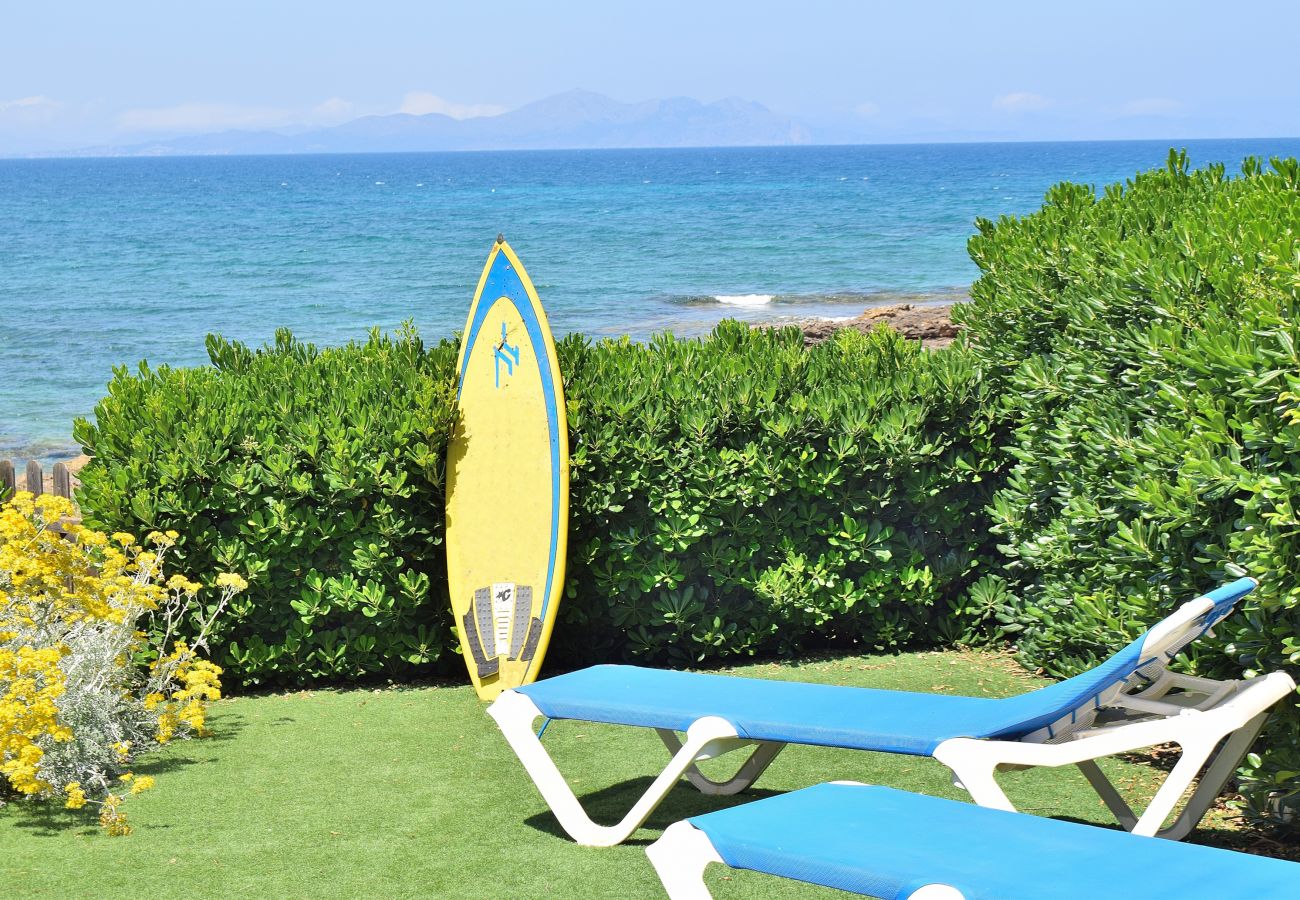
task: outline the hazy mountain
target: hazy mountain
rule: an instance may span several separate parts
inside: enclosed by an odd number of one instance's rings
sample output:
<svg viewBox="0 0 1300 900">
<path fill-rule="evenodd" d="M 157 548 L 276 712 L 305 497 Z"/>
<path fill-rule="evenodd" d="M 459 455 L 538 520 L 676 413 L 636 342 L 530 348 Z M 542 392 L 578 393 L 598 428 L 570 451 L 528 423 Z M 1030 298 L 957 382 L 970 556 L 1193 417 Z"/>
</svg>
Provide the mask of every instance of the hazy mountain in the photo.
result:
<svg viewBox="0 0 1300 900">
<path fill-rule="evenodd" d="M 65 155 L 100 156 L 211 155 L 519 149 L 740 146 L 806 144 L 812 141 L 806 127 L 757 103 L 733 98 L 707 104 L 688 98 L 674 98 L 626 104 L 595 93 L 577 90 L 546 98 L 500 115 L 459 120 L 441 114 L 368 116 L 338 126 L 290 134 L 271 131 L 228 131 L 122 146 L 96 147 Z"/>
</svg>

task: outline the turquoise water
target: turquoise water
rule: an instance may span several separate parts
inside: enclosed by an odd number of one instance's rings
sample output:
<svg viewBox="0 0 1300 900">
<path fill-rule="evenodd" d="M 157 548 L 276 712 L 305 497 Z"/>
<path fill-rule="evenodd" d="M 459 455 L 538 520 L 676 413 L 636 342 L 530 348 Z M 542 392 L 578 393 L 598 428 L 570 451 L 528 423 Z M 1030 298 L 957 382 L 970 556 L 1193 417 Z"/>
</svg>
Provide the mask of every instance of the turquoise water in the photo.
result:
<svg viewBox="0 0 1300 900">
<path fill-rule="evenodd" d="M 90 414 L 116 364 L 203 364 L 203 338 L 209 331 L 260 344 L 281 326 L 320 344 L 338 344 L 411 317 L 430 340 L 460 329 L 493 237 L 503 231 L 528 267 L 557 332 L 644 337 L 657 330 L 702 333 L 725 315 L 753 320 L 856 315 L 866 306 L 900 299 L 960 300 L 976 273 L 964 250 L 975 217 L 1031 212 L 1051 185 L 1065 179 L 1102 185 L 1163 164 L 1169 147 L 1159 142 L 471 153 L 168 159 L 0 160 L 0 457 L 52 459 L 73 454 L 71 419 Z M 1300 139 L 1187 142 L 1194 163 L 1225 161 L 1234 169 L 1245 155 L 1300 155 Z"/>
</svg>

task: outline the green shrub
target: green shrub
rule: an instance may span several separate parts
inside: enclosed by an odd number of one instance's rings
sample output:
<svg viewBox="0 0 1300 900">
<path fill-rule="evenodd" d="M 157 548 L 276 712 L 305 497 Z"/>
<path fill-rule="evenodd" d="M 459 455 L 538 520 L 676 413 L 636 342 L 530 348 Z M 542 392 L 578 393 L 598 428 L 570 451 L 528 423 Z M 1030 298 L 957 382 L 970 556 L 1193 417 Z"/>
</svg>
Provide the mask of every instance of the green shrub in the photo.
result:
<svg viewBox="0 0 1300 900">
<path fill-rule="evenodd" d="M 77 422 L 76 437 L 95 457 L 83 472 L 78 498 L 88 521 L 112 530 L 177 530 L 177 567 L 186 572 L 231 571 L 246 574 L 251 589 L 234 600 L 210 641 L 216 655 L 236 683 L 297 682 L 423 672 L 449 645 L 442 556 L 442 451 L 451 422 L 453 347 L 443 344 L 428 353 L 409 331 L 394 339 L 373 334 L 367 343 L 322 351 L 278 331 L 274 345 L 257 351 L 212 336 L 208 340 L 211 368 L 115 370 L 108 396 L 97 406 L 95 423 Z"/>
<path fill-rule="evenodd" d="M 868 336 L 845 330 L 832 341 L 805 351 L 799 330 L 759 331 L 725 321 L 706 342 L 660 336 L 648 344 L 564 342 L 560 348 L 573 432 L 573 508 L 567 614 L 559 652 L 575 659 L 622 657 L 681 663 L 739 654 L 780 653 L 830 645 L 888 648 L 919 642 L 948 643 L 970 630 L 981 614 L 964 606 L 966 587 L 977 577 L 988 525 L 981 512 L 991 492 L 982 477 L 988 453 L 986 405 L 975 369 L 964 352 L 933 354 L 883 328 Z"/>
<path fill-rule="evenodd" d="M 1274 161 L 1271 171 L 1248 159 L 1241 178 L 1227 178 L 1221 165 L 1188 172 L 1186 156 L 1173 153 L 1168 166 L 1096 195 L 1089 187 L 1065 184 L 1051 190 L 1041 211 L 1024 218 L 981 222 L 969 248 L 982 273 L 960 318 L 998 396 L 998 427 L 1013 465 L 990 510 L 1005 558 L 1008 587 L 997 615 L 1027 662 L 1064 676 L 1087 666 L 1182 601 L 1225 578 L 1246 572 L 1263 583 L 1238 614 L 1221 624 L 1217 641 L 1200 643 L 1186 663 L 1195 672 L 1226 678 L 1282 669 L 1300 678 L 1300 526 L 1294 503 L 1300 492 L 1300 355 L 1300 266 L 1300 168 L 1294 160 Z M 1300 791 L 1300 713 L 1289 707 L 1275 715 L 1244 787 L 1258 808 L 1268 790 Z"/>
<path fill-rule="evenodd" d="M 988 503 L 986 415 L 977 373 L 965 352 L 931 354 L 885 330 L 867 337 L 852 332 L 806 352 L 799 331 L 759 331 L 726 322 L 706 341 L 659 337 L 648 345 L 567 338 L 559 346 L 571 427 L 572 487 L 569 568 L 553 664 L 622 659 L 683 662 L 840 644 L 885 647 L 949 641 L 971 631 L 990 606 L 964 602 L 989 534 L 980 512 Z M 199 572 L 216 567 L 249 573 L 250 588 L 232 607 L 212 645 L 230 678 L 249 684 L 397 677 L 456 667 L 441 550 L 443 450 L 450 422 L 455 344 L 446 341 L 426 352 L 411 334 L 320 352 L 283 334 L 261 351 L 210 338 L 211 369 L 118 371 L 93 424 L 79 423 L 77 436 L 93 455 L 79 496 L 88 518 L 108 528 L 176 529 L 181 564 Z"/>
</svg>

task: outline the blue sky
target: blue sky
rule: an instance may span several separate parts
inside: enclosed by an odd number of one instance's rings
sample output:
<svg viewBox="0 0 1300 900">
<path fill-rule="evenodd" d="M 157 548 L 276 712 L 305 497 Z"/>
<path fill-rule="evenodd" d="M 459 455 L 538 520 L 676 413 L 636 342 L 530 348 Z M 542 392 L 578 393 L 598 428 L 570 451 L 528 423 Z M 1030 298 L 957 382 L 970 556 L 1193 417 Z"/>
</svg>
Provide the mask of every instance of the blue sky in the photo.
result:
<svg viewBox="0 0 1300 900">
<path fill-rule="evenodd" d="M 1274 0 L 1244 4 L 1197 2 L 890 2 L 724 2 L 661 0 L 638 3 L 503 0 L 493 5 L 373 0 L 353 3 L 225 0 L 217 2 L 26 3 L 0 11 L 0 154 L 50 150 L 232 128 L 299 128 L 334 124 L 369 113 L 442 112 L 458 117 L 491 114 L 577 87 L 629 101 L 683 95 L 706 101 L 738 95 L 799 119 L 821 140 L 874 142 L 1300 136 L 1300 78 L 1295 77 L 1294 5 Z"/>
</svg>

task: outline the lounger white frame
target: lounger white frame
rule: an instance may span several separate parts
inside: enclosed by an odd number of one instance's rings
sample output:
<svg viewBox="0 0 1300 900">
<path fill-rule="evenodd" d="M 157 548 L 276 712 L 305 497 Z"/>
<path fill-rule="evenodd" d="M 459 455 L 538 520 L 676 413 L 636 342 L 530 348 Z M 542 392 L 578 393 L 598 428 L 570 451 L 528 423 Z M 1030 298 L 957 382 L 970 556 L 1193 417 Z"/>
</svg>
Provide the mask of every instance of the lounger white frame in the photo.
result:
<svg viewBox="0 0 1300 900">
<path fill-rule="evenodd" d="M 1054 724 L 1018 740 L 955 738 L 941 742 L 931 755 L 951 769 L 955 780 L 980 805 L 1011 811 L 1016 809 L 993 776 L 1000 769 L 1077 765 L 1123 827 L 1137 834 L 1181 839 L 1195 827 L 1251 745 L 1275 703 L 1296 689 L 1293 679 L 1281 672 L 1242 681 L 1218 681 L 1168 673 L 1164 665 L 1202 630 L 1199 623 L 1213 610 L 1213 602 L 1203 596 L 1188 602 L 1148 632 L 1142 658 L 1155 658 L 1127 683 L 1117 685 Z M 741 738 L 730 721 L 706 715 L 690 725 L 682 742 L 672 730 L 656 729 L 672 756 L 670 762 L 618 823 L 602 826 L 590 818 L 533 729 L 543 712 L 524 694 L 507 690 L 487 709 L 566 832 L 580 845 L 611 846 L 622 842 L 646 821 L 683 774 L 704 794 L 731 795 L 748 788 L 787 744 Z M 1178 743 L 1182 755 L 1142 815 L 1136 814 L 1096 764 L 1097 759 L 1166 743 Z M 748 746 L 755 749 L 730 779 L 716 782 L 701 774 L 696 764 Z M 1181 814 L 1167 828 L 1161 827 L 1201 769 L 1205 773 Z"/>
</svg>

